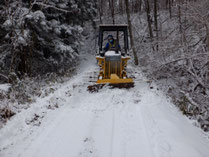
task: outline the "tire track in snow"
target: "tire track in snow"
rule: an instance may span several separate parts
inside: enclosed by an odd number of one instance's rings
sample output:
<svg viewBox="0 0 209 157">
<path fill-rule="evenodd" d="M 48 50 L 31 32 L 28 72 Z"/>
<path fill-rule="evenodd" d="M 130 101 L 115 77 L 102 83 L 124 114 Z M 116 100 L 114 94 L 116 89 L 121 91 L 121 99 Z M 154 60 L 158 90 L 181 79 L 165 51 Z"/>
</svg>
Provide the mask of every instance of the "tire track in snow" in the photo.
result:
<svg viewBox="0 0 209 157">
<path fill-rule="evenodd" d="M 91 136 L 94 142 L 94 145 L 98 145 L 94 148 L 97 150 L 101 153 L 97 155 L 103 157 L 110 156 L 119 156 L 117 150 L 115 153 L 115 149 L 117 149 L 123 140 L 124 139 L 117 140 L 119 139 L 115 139 L 115 138 L 119 132 L 120 135 L 121 130 L 117 130 L 115 124 L 118 124 L 118 121 L 116 119 L 118 116 L 118 111 L 119 111 L 117 106 L 119 102 L 115 98 L 115 94 L 110 91 L 111 92 L 103 93 L 97 93 L 95 97 L 97 97 L 98 100 L 99 98 L 99 102 L 104 102 L 99 104 L 98 105 L 96 100 L 91 103 L 93 104 L 97 104 L 86 109 L 98 112 L 98 117 L 96 120 L 95 126 L 93 130 L 93 134 L 88 136 Z M 110 95 L 107 99 L 103 100 L 107 95 Z M 120 144 L 118 146 L 117 142 L 118 143 Z"/>
<path fill-rule="evenodd" d="M 83 147 L 79 154 L 79 157 L 97 157 L 98 155 L 97 156 L 97 151 L 94 144 L 95 142 L 93 136 L 93 132 L 95 125 L 95 123 L 98 117 L 97 113 L 94 113 L 94 115 L 90 123 L 89 124 L 89 128 L 88 126 L 89 131 L 86 132 L 88 132 L 85 137 L 85 139 L 83 139 Z"/>
<path fill-rule="evenodd" d="M 164 139 L 159 128 L 158 127 L 156 122 L 152 116 L 149 111 L 149 108 L 145 108 L 144 106 L 142 107 L 141 108 L 141 112 L 143 124 L 146 129 L 147 136 L 151 147 L 152 148 L 154 153 L 156 157 L 170 157 L 170 153 L 169 153 L 171 148 L 169 143 Z"/>
<path fill-rule="evenodd" d="M 147 141 L 149 141 L 148 136 L 145 129 L 142 118 L 139 111 L 135 109 L 140 108 L 141 104 L 137 104 L 133 101 L 131 96 L 132 92 L 123 91 L 123 98 L 118 99 L 118 93 L 115 100 L 113 98 L 112 105 L 112 109 L 111 114 L 112 112 L 111 123 L 111 135 L 109 136 L 111 140 L 110 141 L 110 155 L 108 156 L 114 157 L 112 156 L 130 157 L 128 156 L 136 157 L 140 154 L 147 157 L 151 156 L 155 156 L 150 146 L 151 144 Z M 138 96 L 136 100 L 139 100 Z"/>
<path fill-rule="evenodd" d="M 113 153 L 114 139 L 114 135 L 115 121 L 115 112 L 113 107 L 112 123 L 111 134 L 111 142 L 110 147 L 111 145 L 110 150 L 110 157 L 113 157 Z"/>
<path fill-rule="evenodd" d="M 126 134 L 127 134 L 126 139 L 127 137 L 126 142 L 125 155 L 123 156 L 127 157 L 125 156 L 129 157 L 130 156 L 135 157 L 139 156 L 139 153 L 141 156 L 152 157 L 150 156 L 155 157 L 150 145 L 148 136 L 146 132 L 146 128 L 145 128 L 141 114 L 140 107 L 141 105 L 139 97 L 137 97 L 137 103 L 132 100 L 133 97 L 130 97 L 129 101 L 132 102 L 127 105 L 126 112 L 127 112 L 125 117 L 127 125 Z"/>
<path fill-rule="evenodd" d="M 127 129 L 126 129 L 129 123 L 130 122 L 127 122 L 128 117 L 127 116 L 127 112 L 123 112 L 128 108 L 126 101 L 127 101 L 126 96 L 130 94 L 126 90 L 122 92 L 119 94 L 115 93 L 112 97 L 112 123 L 111 146 L 110 150 L 111 154 L 111 157 L 117 156 L 126 157 L 126 143 L 128 139 Z M 117 98 L 121 95 L 123 95 L 123 97 Z"/>
<path fill-rule="evenodd" d="M 155 93 L 150 91 L 150 100 L 146 100 L 146 102 L 142 101 L 143 105 L 140 107 L 140 111 L 144 126 L 146 128 L 147 134 L 147 135 L 150 140 L 151 147 L 152 147 L 156 157 L 169 157 L 171 156 L 170 151 L 171 153 L 171 145 L 168 143 L 163 135 L 162 131 L 158 125 L 158 122 L 154 119 L 157 117 L 152 117 L 156 114 L 153 114 L 159 112 L 160 108 L 159 103 L 165 103 L 163 102 L 157 102 L 160 100 L 156 100 L 153 104 L 152 99 L 153 96 L 154 98 Z M 146 96 L 146 93 L 145 94 Z"/>
</svg>

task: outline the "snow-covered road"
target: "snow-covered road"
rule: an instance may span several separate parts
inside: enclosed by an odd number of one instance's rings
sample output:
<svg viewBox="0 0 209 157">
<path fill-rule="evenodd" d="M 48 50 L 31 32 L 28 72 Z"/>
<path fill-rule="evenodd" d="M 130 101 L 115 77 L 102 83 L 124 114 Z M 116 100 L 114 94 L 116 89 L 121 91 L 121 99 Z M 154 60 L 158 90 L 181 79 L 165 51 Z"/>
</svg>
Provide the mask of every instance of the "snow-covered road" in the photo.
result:
<svg viewBox="0 0 209 157">
<path fill-rule="evenodd" d="M 191 124 L 191 122 L 181 114 L 173 104 L 159 91 L 155 88 L 151 89 L 140 73 L 135 73 L 136 80 L 134 89 L 110 89 L 106 86 L 97 93 L 89 93 L 86 88 L 89 84 L 90 75 L 95 75 L 94 72 L 98 70 L 95 64 L 92 62 L 85 61 L 81 66 L 78 74 L 54 93 L 46 98 L 37 100 L 35 107 L 33 107 L 20 113 L 11 120 L 4 128 L 0 130 L 0 157 L 209 157 L 209 142 L 200 130 Z M 44 116 L 41 120 L 41 126 L 32 126 L 25 123 L 27 118 L 34 113 L 39 114 L 44 111 Z M 56 103 L 63 104 L 58 109 L 51 111 L 46 111 L 49 102 L 56 99 Z"/>
</svg>

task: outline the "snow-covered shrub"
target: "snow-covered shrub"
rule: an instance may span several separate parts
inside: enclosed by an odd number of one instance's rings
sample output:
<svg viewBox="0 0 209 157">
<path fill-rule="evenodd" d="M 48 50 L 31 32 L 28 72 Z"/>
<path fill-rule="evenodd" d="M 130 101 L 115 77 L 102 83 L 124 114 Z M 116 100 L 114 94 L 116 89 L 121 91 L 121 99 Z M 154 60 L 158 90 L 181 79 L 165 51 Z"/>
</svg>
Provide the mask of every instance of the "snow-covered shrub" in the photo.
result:
<svg viewBox="0 0 209 157">
<path fill-rule="evenodd" d="M 73 75 L 73 71 L 69 71 L 65 73 L 68 76 L 59 76 L 55 73 L 49 73 L 45 76 L 37 76 L 32 78 L 25 75 L 23 79 L 18 79 L 18 77 L 14 74 L 16 73 L 11 73 L 10 80 L 14 82 L 10 84 L 1 85 L 0 88 L 0 129 L 2 124 L 8 120 L 9 118 L 25 109 L 29 108 L 38 97 L 43 98 L 47 96 L 48 96 L 56 91 L 60 84 L 69 79 L 69 76 Z M 50 106 L 53 107 L 55 106 Z"/>
</svg>

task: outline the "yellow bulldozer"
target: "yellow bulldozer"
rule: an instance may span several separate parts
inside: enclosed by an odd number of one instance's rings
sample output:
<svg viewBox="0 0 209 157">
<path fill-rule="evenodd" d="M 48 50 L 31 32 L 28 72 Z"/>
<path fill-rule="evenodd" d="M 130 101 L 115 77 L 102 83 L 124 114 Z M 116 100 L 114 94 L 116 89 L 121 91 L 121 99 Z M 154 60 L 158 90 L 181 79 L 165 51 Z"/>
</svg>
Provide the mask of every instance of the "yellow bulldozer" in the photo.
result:
<svg viewBox="0 0 209 157">
<path fill-rule="evenodd" d="M 103 24 L 99 26 L 99 38 L 98 42 L 99 48 L 99 52 L 96 57 L 97 61 L 98 59 L 98 64 L 100 68 L 99 76 L 98 77 L 97 84 L 120 84 L 120 86 L 124 86 L 126 87 L 135 85 L 132 78 L 128 78 L 126 71 L 126 69 L 127 63 L 130 58 L 128 54 L 129 47 L 128 38 L 128 25 L 106 25 Z M 104 37 L 104 33 L 109 34 L 107 38 L 106 39 L 109 37 L 113 38 L 114 42 L 112 45 L 109 40 L 109 38 L 106 45 L 109 45 L 109 48 L 105 47 L 104 49 L 103 47 Z M 121 48 L 120 43 L 120 41 L 123 45 L 123 48 Z M 118 39 L 123 38 L 122 42 Z M 114 40 L 114 36 L 115 34 L 115 38 Z"/>
<path fill-rule="evenodd" d="M 103 24 L 99 26 L 99 30 L 98 43 L 99 49 L 97 52 L 96 58 L 98 62 L 98 64 L 100 68 L 98 79 L 95 85 L 87 87 L 90 92 L 94 92 L 101 88 L 106 84 L 110 85 L 114 87 L 125 88 L 129 88 L 134 87 L 134 84 L 133 79 L 128 77 L 126 71 L 127 63 L 130 58 L 128 54 L 129 47 L 128 36 L 128 25 L 124 24 L 118 25 L 107 24 Z M 115 42 L 111 43 L 108 38 L 110 36 L 114 41 Z M 105 40 L 107 40 L 106 45 L 104 44 Z M 108 37 L 104 38 L 106 34 L 107 36 Z M 123 38 L 123 40 L 119 39 Z M 108 45 L 109 47 L 106 46 Z"/>
</svg>

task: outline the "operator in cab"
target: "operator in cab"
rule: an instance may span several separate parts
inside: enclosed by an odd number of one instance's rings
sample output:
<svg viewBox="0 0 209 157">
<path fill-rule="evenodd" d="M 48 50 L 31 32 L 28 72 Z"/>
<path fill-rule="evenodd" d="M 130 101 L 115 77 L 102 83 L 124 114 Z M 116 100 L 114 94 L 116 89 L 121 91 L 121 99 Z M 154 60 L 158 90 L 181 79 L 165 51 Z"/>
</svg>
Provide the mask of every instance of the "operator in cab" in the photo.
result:
<svg viewBox="0 0 209 157">
<path fill-rule="evenodd" d="M 105 46 L 103 50 L 104 50 L 104 52 L 109 51 L 113 50 L 111 51 L 116 51 L 117 54 L 119 50 L 120 52 L 121 50 L 121 48 L 118 42 L 114 39 L 112 35 L 108 35 L 107 40 L 108 38 L 108 41 Z"/>
</svg>

